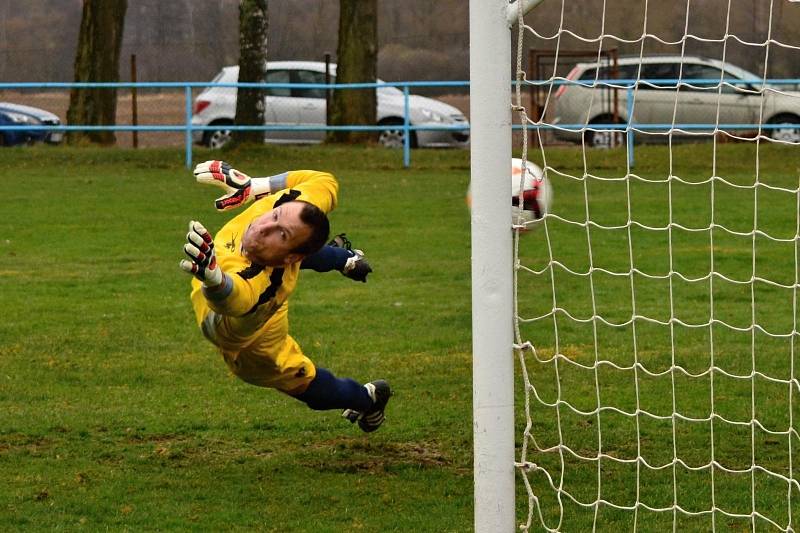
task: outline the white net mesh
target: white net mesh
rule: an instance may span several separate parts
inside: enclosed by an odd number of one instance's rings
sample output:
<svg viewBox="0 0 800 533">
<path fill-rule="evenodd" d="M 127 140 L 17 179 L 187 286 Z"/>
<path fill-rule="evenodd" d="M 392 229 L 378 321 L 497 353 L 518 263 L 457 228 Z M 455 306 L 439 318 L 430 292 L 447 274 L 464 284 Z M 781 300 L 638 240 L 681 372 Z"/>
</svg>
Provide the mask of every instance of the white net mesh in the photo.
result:
<svg viewBox="0 0 800 533">
<path fill-rule="evenodd" d="M 515 334 L 519 365 L 518 458 L 523 530 L 579 531 L 614 528 L 656 530 L 793 529 L 800 510 L 794 457 L 799 447 L 796 425 L 800 385 L 794 367 L 798 330 L 798 242 L 800 231 L 800 95 L 797 91 L 800 4 L 784 0 L 585 1 L 546 0 L 519 23 L 515 109 L 519 115 L 518 155 L 541 166 L 554 190 L 554 201 L 549 214 L 515 236 Z M 538 76 L 522 59 L 536 49 Z M 636 142 L 635 160 L 627 149 Z"/>
</svg>

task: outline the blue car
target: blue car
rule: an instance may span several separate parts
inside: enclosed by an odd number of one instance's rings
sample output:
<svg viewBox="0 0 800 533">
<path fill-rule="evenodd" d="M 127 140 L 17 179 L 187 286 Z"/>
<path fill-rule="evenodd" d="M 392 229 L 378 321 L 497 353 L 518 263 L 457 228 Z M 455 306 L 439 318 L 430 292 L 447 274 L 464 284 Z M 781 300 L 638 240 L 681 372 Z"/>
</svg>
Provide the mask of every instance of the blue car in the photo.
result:
<svg viewBox="0 0 800 533">
<path fill-rule="evenodd" d="M 49 125 L 58 126 L 62 123 L 55 114 L 38 108 L 5 102 L 0 102 L 0 146 L 11 146 L 23 144 L 30 144 L 41 141 L 54 144 L 61 142 L 63 138 L 63 133 L 45 130 L 26 130 L 22 129 L 4 130 L 3 126 L 19 126 L 28 125 L 32 126 Z"/>
</svg>

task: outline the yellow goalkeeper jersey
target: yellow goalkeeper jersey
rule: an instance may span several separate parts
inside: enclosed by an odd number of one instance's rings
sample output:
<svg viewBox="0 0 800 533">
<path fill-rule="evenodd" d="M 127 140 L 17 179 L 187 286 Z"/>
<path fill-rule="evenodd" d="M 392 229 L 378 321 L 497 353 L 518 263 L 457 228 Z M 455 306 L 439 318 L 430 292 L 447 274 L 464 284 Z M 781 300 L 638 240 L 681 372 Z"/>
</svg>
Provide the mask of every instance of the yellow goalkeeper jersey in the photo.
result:
<svg viewBox="0 0 800 533">
<path fill-rule="evenodd" d="M 222 315 L 252 318 L 253 323 L 263 324 L 286 302 L 296 286 L 300 268 L 299 261 L 283 267 L 261 267 L 250 262 L 245 256 L 241 248 L 241 241 L 245 231 L 254 220 L 272 209 L 282 198 L 302 200 L 314 204 L 327 214 L 334 209 L 337 201 L 338 185 L 332 174 L 309 170 L 298 170 L 270 178 L 272 182 L 279 183 L 286 187 L 256 201 L 248 208 L 225 224 L 215 235 L 214 244 L 218 264 L 233 283 L 232 291 L 222 300 L 209 301 L 204 295 L 201 282 L 193 278 L 191 299 L 198 323 L 201 324 L 210 309 Z"/>
</svg>

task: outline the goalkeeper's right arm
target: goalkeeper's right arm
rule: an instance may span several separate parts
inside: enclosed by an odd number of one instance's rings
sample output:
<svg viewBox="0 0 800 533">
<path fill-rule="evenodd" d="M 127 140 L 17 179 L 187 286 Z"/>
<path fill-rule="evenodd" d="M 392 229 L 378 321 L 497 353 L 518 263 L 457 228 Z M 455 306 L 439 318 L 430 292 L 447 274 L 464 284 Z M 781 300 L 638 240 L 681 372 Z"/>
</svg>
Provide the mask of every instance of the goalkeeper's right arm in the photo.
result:
<svg viewBox="0 0 800 533">
<path fill-rule="evenodd" d="M 224 283 L 226 277 L 217 263 L 212 236 L 200 222 L 190 220 L 189 229 L 186 238 L 187 242 L 184 246 L 184 251 L 188 258 L 180 262 L 181 269 L 194 276 L 210 289 L 216 289 Z"/>
</svg>

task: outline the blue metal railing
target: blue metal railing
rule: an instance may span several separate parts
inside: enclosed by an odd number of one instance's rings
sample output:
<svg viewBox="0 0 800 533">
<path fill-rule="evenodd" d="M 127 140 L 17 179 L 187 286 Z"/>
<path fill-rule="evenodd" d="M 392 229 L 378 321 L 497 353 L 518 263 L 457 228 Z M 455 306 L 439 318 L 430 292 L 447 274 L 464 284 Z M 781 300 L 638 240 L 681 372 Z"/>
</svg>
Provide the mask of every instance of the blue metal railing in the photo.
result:
<svg viewBox="0 0 800 533">
<path fill-rule="evenodd" d="M 45 131 L 58 132 L 81 131 L 185 132 L 185 161 L 187 168 L 191 168 L 193 159 L 193 132 L 220 130 L 220 125 L 192 125 L 192 90 L 210 87 L 272 89 L 366 89 L 386 87 L 402 88 L 404 105 L 404 117 L 402 128 L 404 136 L 403 161 L 405 167 L 410 166 L 411 131 L 464 131 L 469 129 L 468 124 L 441 125 L 412 125 L 410 115 L 410 87 L 469 87 L 469 81 L 441 81 L 439 82 L 397 82 L 337 84 L 273 83 L 221 83 L 199 82 L 98 82 L 0 83 L 0 90 L 17 89 L 41 89 L 45 90 L 62 89 L 110 88 L 117 89 L 183 89 L 185 101 L 185 120 L 183 124 L 159 125 L 38 125 L 0 126 L 0 131 L 6 130 Z M 225 130 L 238 131 L 351 131 L 379 132 L 387 129 L 387 125 L 349 125 L 333 126 L 321 124 L 317 125 L 225 125 Z"/>
<path fill-rule="evenodd" d="M 525 86 L 580 86 L 585 88 L 606 91 L 616 90 L 625 91 L 625 108 L 626 122 L 621 124 L 580 123 L 572 124 L 538 124 L 532 127 L 538 129 L 561 130 L 581 132 L 587 129 L 594 131 L 624 131 L 626 135 L 626 145 L 628 162 L 631 168 L 634 164 L 634 131 L 647 132 L 667 131 L 679 129 L 684 131 L 717 129 L 722 130 L 771 130 L 788 128 L 786 123 L 761 124 L 755 123 L 642 123 L 633 121 L 635 98 L 634 91 L 660 89 L 664 90 L 693 89 L 703 86 L 712 86 L 715 90 L 718 85 L 731 87 L 744 86 L 746 90 L 740 90 L 735 94 L 743 96 L 747 95 L 760 96 L 765 90 L 777 92 L 776 87 L 787 86 L 794 90 L 800 87 L 800 78 L 764 79 L 744 79 L 725 78 L 721 79 L 620 79 L 576 80 L 563 79 L 551 80 L 525 80 Z M 794 114 L 800 117 L 800 92 L 790 96 L 798 99 Z M 800 124 L 790 123 L 788 127 L 796 127 L 800 132 Z"/>
<path fill-rule="evenodd" d="M 0 90 L 17 89 L 79 89 L 94 88 L 135 89 L 183 89 L 185 101 L 185 120 L 183 124 L 144 125 L 38 125 L 0 126 L 0 130 L 51 131 L 63 132 L 78 131 L 185 132 L 185 165 L 191 169 L 193 158 L 193 132 L 198 131 L 212 131 L 220 129 L 219 125 L 192 125 L 192 90 L 210 87 L 272 89 L 362 89 L 388 87 L 402 88 L 404 107 L 402 130 L 404 135 L 403 148 L 403 165 L 410 166 L 411 132 L 423 130 L 465 131 L 469 129 L 469 124 L 441 125 L 411 125 L 410 89 L 417 87 L 469 87 L 468 81 L 412 82 L 333 84 L 242 83 L 178 82 L 117 82 L 113 83 L 65 82 L 35 83 L 31 82 L 13 83 L 0 83 Z M 786 124 L 670 124 L 638 123 L 633 121 L 634 90 L 638 89 L 673 89 L 720 84 L 718 79 L 661 79 L 655 80 L 637 79 L 589 80 L 525 80 L 525 86 L 579 86 L 601 90 L 621 90 L 626 92 L 626 122 L 622 124 L 591 124 L 589 129 L 596 131 L 625 131 L 627 138 L 628 162 L 633 165 L 634 131 L 697 130 L 713 127 L 729 130 L 752 130 L 755 126 L 762 130 L 786 128 Z M 354 131 L 377 132 L 387 130 L 386 126 L 372 125 L 353 125 L 333 126 L 320 124 L 316 125 L 224 125 L 227 131 Z M 741 85 L 755 87 L 800 86 L 800 79 L 756 79 L 746 80 L 725 78 L 721 83 L 733 86 Z M 538 123 L 526 127 L 530 129 L 559 130 L 579 132 L 587 130 L 587 124 L 560 124 Z M 511 128 L 520 131 L 524 126 L 517 124 Z M 800 115 L 800 95 L 798 95 L 798 115 Z M 751 94 L 758 95 L 754 89 Z"/>
</svg>

